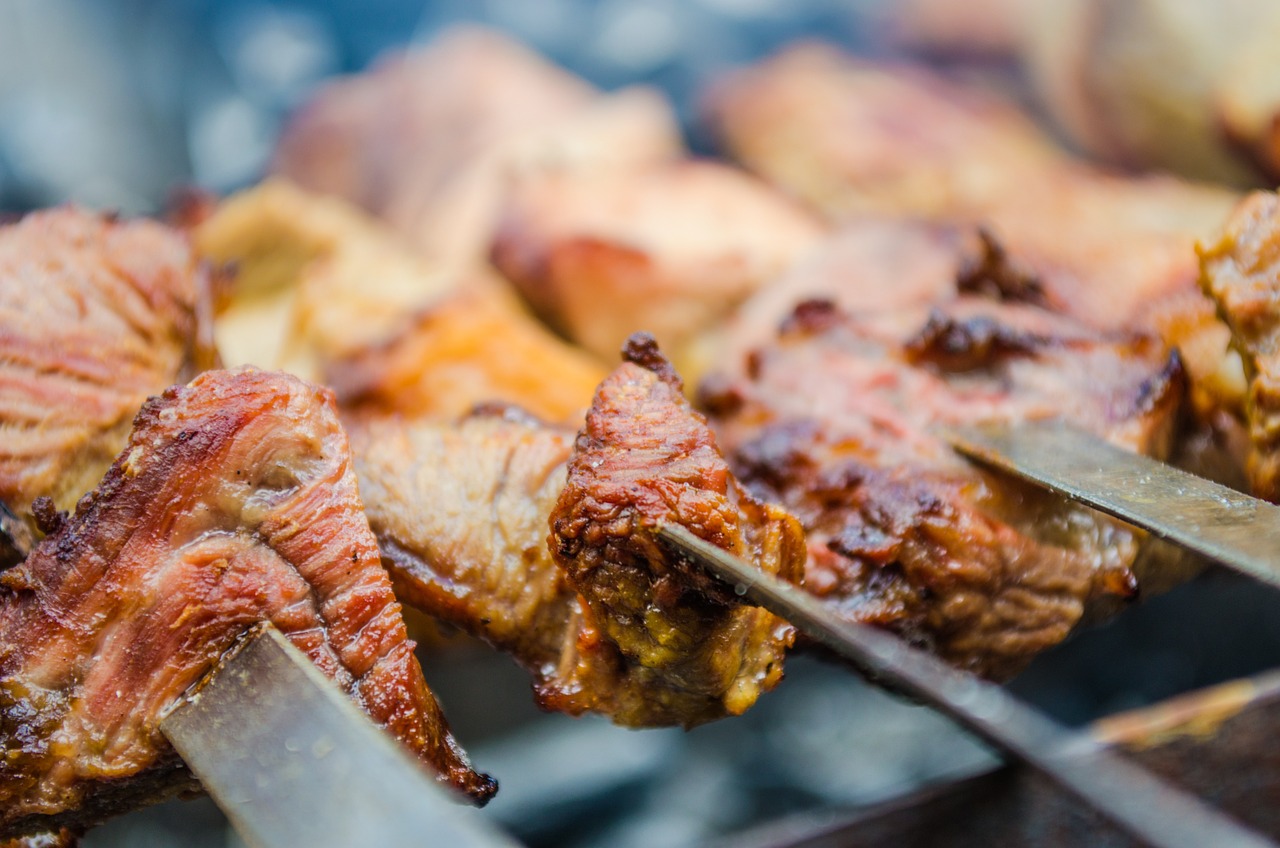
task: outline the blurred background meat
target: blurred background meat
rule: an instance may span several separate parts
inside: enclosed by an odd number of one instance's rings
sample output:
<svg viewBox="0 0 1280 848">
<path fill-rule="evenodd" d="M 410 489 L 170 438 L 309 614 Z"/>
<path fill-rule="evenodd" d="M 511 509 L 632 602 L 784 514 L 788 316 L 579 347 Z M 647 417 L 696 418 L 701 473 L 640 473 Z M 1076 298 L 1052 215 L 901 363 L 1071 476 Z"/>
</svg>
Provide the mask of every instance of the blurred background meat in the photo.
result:
<svg viewBox="0 0 1280 848">
<path fill-rule="evenodd" d="M 181 233 L 148 221 L 118 222 L 98 213 L 69 206 L 28 216 L 18 223 L 0 227 L 0 455 L 0 502 L 30 522 L 37 498 L 51 498 L 56 509 L 68 509 L 97 483 L 127 439 L 134 416 L 147 398 L 215 363 L 211 332 L 210 279 Z"/>
</svg>

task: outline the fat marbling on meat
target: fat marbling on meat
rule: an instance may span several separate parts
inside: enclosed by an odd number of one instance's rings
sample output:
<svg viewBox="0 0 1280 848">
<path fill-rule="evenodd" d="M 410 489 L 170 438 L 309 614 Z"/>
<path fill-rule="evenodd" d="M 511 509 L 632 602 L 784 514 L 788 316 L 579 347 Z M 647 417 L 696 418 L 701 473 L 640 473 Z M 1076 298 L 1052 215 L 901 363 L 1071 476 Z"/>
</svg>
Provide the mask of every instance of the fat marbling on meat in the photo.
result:
<svg viewBox="0 0 1280 848">
<path fill-rule="evenodd" d="M 994 677 L 1009 676 L 1036 653 L 1062 640 L 1080 620 L 1089 602 L 1107 595 L 1132 596 L 1138 589 L 1131 570 L 1142 537 L 1129 527 L 1006 478 L 979 470 L 955 456 L 937 429 L 991 420 L 1066 419 L 1126 448 L 1163 457 L 1169 446 L 1184 384 L 1180 362 L 1158 339 L 1140 334 L 1100 333 L 1034 303 L 1042 297 L 1029 280 L 985 273 L 980 266 L 947 293 L 929 273 L 912 282 L 915 290 L 874 291 L 876 275 L 848 274 L 840 278 L 841 304 L 818 298 L 798 305 L 771 339 L 758 336 L 755 322 L 744 322 L 741 364 L 706 379 L 699 393 L 739 477 L 758 497 L 775 500 L 794 512 L 805 526 L 809 551 L 804 586 L 845 618 L 889 627 L 961 666 Z"/>
<path fill-rule="evenodd" d="M 362 493 L 398 593 L 408 602 L 506 650 L 533 673 L 536 696 L 544 707 L 572 713 L 599 712 L 626 726 L 691 725 L 742 712 L 781 679 L 783 655 L 792 638 L 791 627 L 765 611 L 741 605 L 659 543 L 654 533 L 659 523 L 671 521 L 785 579 L 797 580 L 805 556 L 801 531 L 792 515 L 752 497 L 734 479 L 704 418 L 684 399 L 679 380 L 650 337 L 636 336 L 626 345 L 626 360 L 600 385 L 579 437 L 510 410 L 479 412 L 452 426 L 390 417 L 356 418 L 349 423 Z"/>
<path fill-rule="evenodd" d="M 284 374 L 243 370 L 209 372 L 148 402 L 139 414 L 130 440 L 99 486 L 68 517 L 45 513 L 46 537 L 23 562 L 0 577 L 0 836 L 88 826 L 110 815 L 197 787 L 157 728 L 163 711 L 208 672 L 235 642 L 258 622 L 271 622 L 442 781 L 483 800 L 495 789 L 491 780 L 474 772 L 453 740 L 425 683 L 361 505 L 347 443 L 329 392 Z"/>
<path fill-rule="evenodd" d="M 45 495 L 65 510 L 96 484 L 128 437 L 131 421 L 145 400 L 215 360 L 206 320 L 207 282 L 184 235 L 151 220 L 121 221 L 74 207 L 63 207 L 31 214 L 0 229 L 0 498 L 15 514 L 30 520 L 32 502 Z"/>
</svg>

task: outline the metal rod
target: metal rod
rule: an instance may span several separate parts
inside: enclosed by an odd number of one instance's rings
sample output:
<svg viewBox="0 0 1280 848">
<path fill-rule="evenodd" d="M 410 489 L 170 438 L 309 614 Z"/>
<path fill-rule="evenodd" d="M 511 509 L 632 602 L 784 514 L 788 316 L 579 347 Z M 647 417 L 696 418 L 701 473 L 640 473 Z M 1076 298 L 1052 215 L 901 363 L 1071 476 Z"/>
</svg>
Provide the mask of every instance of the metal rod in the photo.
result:
<svg viewBox="0 0 1280 848">
<path fill-rule="evenodd" d="M 733 587 L 741 596 L 779 616 L 844 657 L 872 679 L 929 705 L 1013 760 L 1025 763 L 1089 806 L 1135 840 L 1160 848 L 1202 848 L 1206 846 L 1275 846 L 1272 842 L 1248 829 L 1196 798 L 1175 788 L 1101 747 L 1097 741 L 1061 726 L 994 685 L 951 668 L 938 659 L 872 627 L 841 620 L 805 591 L 764 573 L 674 524 L 659 528 L 659 537 Z"/>
<path fill-rule="evenodd" d="M 958 452 L 981 464 L 1025 479 L 1144 529 L 1171 542 L 1273 586 L 1280 586 L 1280 507 L 1233 490 L 1136 453 L 1122 450 L 1087 432 L 1058 421 L 1041 422 L 995 423 L 949 430 L 942 434 Z"/>
<path fill-rule="evenodd" d="M 519 844 L 453 797 L 404 752 L 274 627 L 265 626 L 191 695 L 173 708 L 161 721 L 161 729 L 248 845 L 258 848 L 340 848 L 357 845 L 396 846 L 456 846 L 460 848 L 514 848 Z"/>
</svg>

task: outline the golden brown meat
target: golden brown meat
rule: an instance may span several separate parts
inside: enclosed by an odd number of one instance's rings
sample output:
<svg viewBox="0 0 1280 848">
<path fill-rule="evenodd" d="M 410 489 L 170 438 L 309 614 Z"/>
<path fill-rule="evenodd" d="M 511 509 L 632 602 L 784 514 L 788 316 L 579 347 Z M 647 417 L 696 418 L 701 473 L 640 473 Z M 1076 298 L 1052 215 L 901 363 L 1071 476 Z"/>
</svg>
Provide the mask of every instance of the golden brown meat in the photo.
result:
<svg viewBox="0 0 1280 848">
<path fill-rule="evenodd" d="M 452 427 L 390 417 L 354 419 L 350 424 L 362 494 L 396 589 L 403 599 L 509 652 L 534 674 L 536 695 L 542 706 L 575 714 L 594 710 L 628 726 L 691 725 L 743 711 L 780 679 L 791 628 L 762 610 L 731 604 L 655 541 L 656 523 L 671 520 L 787 579 L 796 579 L 804 557 L 799 525 L 782 510 L 755 501 L 734 482 L 703 418 L 688 407 L 673 373 L 650 341 L 629 347 L 630 359 L 602 383 L 579 439 L 512 411 L 479 413 Z"/>
<path fill-rule="evenodd" d="M 101 483 L 69 519 L 48 518 L 48 534 L 23 564 L 0 574 L 0 836 L 66 826 L 80 829 L 109 815 L 195 787 L 191 778 L 157 728 L 162 711 L 205 675 L 232 644 L 257 622 L 271 621 L 367 712 L 445 781 L 483 801 L 495 788 L 491 780 L 474 772 L 452 738 L 421 673 L 360 503 L 347 443 L 328 392 L 285 375 L 251 371 L 212 371 L 147 403 L 124 450 Z"/>
<path fill-rule="evenodd" d="M 809 213 L 742 172 L 708 161 L 684 161 L 602 172 L 550 168 L 528 173 L 512 181 L 493 246 L 493 262 L 551 326 L 598 356 L 609 358 L 633 332 L 648 331 L 681 362 L 683 349 L 695 334 L 725 317 L 741 301 L 780 274 L 821 239 L 825 227 Z"/>
<path fill-rule="evenodd" d="M 480 404 L 516 404 L 549 421 L 578 422 L 606 369 L 597 360 L 553 335 L 529 313 L 504 283 L 477 272 L 460 284 L 459 290 L 413 316 L 408 327 L 392 340 L 356 351 L 327 365 L 325 382 L 334 387 L 344 408 L 368 412 L 405 414 L 451 422 Z"/>
<path fill-rule="evenodd" d="M 309 190 L 340 196 L 381 217 L 426 255 L 450 264 L 481 262 L 487 249 L 503 181 L 510 170 L 542 165 L 625 164 L 669 158 L 681 149 L 679 129 L 669 106 L 655 91 L 632 89 L 607 96 L 498 33 L 472 27 L 449 30 L 425 48 L 389 58 L 367 73 L 326 85 L 293 119 L 279 142 L 272 170 Z"/>
<path fill-rule="evenodd" d="M 207 283 L 184 236 L 152 221 L 119 221 L 71 206 L 32 214 L 14 224 L 0 227 L 0 501 L 29 520 L 34 499 L 48 495 L 64 510 L 96 484 L 128 437 L 130 422 L 147 398 L 215 360 L 207 334 Z"/>
<path fill-rule="evenodd" d="M 1243 405 L 1251 442 L 1247 468 L 1250 484 L 1256 496 L 1280 502 L 1280 197 L 1273 193 L 1257 192 L 1246 198 L 1232 215 L 1220 237 L 1199 248 L 1202 268 L 1201 285 L 1217 304 L 1219 313 L 1231 329 L 1233 347 L 1241 355 L 1248 383 Z"/>
<path fill-rule="evenodd" d="M 1182 348 L 1192 380 L 1208 396 L 1220 382 L 1227 333 L 1214 322 L 1204 299 L 1193 297 L 1197 272 L 1193 250 L 1194 240 L 1218 228 L 1235 200 L 1230 193 L 1160 177 L 1128 178 L 1111 175 L 1068 158 L 1019 110 L 989 93 L 943 79 L 923 70 L 856 60 L 821 45 L 803 45 L 730 77 L 710 94 L 707 113 L 728 150 L 743 163 L 841 221 L 859 214 L 890 214 L 984 227 L 1037 274 L 1067 313 L 1098 327 L 1151 329 Z"/>
<path fill-rule="evenodd" d="M 1280 32 L 1280 7 L 1251 0 L 1223 0 L 1209 4 L 1194 0 L 1135 0 L 1119 3 L 1102 0 L 1041 0 L 1025 22 L 1022 53 L 1044 105 L 1074 142 L 1098 157 L 1127 166 L 1167 168 L 1189 176 L 1247 186 L 1280 174 L 1280 86 L 1271 70 L 1273 45 Z"/>
<path fill-rule="evenodd" d="M 960 4 L 950 0 L 891 0 L 880 5 L 874 13 L 887 27 L 889 35 L 896 41 L 910 47 L 944 55 L 977 56 L 1006 59 L 1017 55 L 1027 18 L 1043 4 L 1043 0 L 981 0 Z"/>
<path fill-rule="evenodd" d="M 217 266 L 233 269 L 226 296 L 220 300 L 215 332 L 225 364 L 281 368 L 311 380 L 319 377 L 328 363 L 364 347 L 386 341 L 408 326 L 414 313 L 452 290 L 460 277 L 424 260 L 375 219 L 339 199 L 308 193 L 281 179 L 271 179 L 222 201 L 192 231 L 197 255 Z"/>
<path fill-rule="evenodd" d="M 1024 290 L 926 295 L 926 282 L 881 309 L 873 299 L 875 278 L 848 276 L 844 303 L 862 303 L 860 310 L 846 312 L 827 300 L 801 303 L 775 340 L 752 349 L 740 371 L 706 381 L 701 394 L 740 479 L 760 497 L 778 500 L 803 521 L 810 550 L 804 586 L 849 619 L 890 627 L 963 667 L 994 677 L 1005 677 L 1072 631 L 1089 602 L 1109 594 L 1129 597 L 1136 589 L 1131 571 L 1140 536 L 1116 522 L 1004 478 L 980 472 L 954 455 L 936 428 L 992 420 L 1016 421 L 1062 417 L 1130 449 L 1162 456 L 1168 450 L 1182 386 L 1179 360 L 1153 338 L 1095 331 L 1037 306 Z"/>
</svg>

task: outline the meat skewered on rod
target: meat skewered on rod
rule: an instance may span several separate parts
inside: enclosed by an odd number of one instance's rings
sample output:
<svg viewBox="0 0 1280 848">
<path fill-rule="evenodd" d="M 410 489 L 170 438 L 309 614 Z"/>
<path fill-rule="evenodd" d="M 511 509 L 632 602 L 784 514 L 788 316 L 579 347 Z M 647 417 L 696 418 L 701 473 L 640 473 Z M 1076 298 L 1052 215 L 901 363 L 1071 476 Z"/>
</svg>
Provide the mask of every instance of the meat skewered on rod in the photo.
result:
<svg viewBox="0 0 1280 848">
<path fill-rule="evenodd" d="M 781 679 L 784 653 L 792 631 L 768 612 L 738 606 L 715 584 L 670 558 L 652 536 L 658 522 L 677 522 L 787 580 L 797 579 L 805 556 L 799 523 L 783 509 L 755 500 L 734 478 L 705 419 L 684 398 L 679 380 L 650 337 L 635 336 L 624 351 L 626 360 L 601 384 L 579 437 L 512 411 L 483 411 L 454 426 L 386 417 L 348 421 L 362 494 L 396 591 L 404 601 L 504 650 L 531 671 L 540 705 L 574 714 L 593 710 L 627 726 L 691 725 L 742 712 Z"/>
<path fill-rule="evenodd" d="M 752 601 L 772 611 L 851 661 L 872 679 L 925 702 L 1010 757 L 1033 767 L 1144 844 L 1164 848 L 1224 845 L 1259 848 L 1275 845 L 1220 813 L 1109 752 L 1087 737 L 1071 732 L 1024 705 L 1002 689 L 954 670 L 931 656 L 869 626 L 842 621 L 805 592 L 761 572 L 676 526 L 667 525 L 657 531 L 663 540 Z"/>
<path fill-rule="evenodd" d="M 245 631 L 269 620 L 441 780 L 483 801 L 497 788 L 491 779 L 472 770 L 427 688 L 361 506 L 347 444 L 329 392 L 284 374 L 247 370 L 207 372 L 187 386 L 172 388 L 143 407 L 128 443 L 98 488 L 67 518 L 49 510 L 43 529 L 47 534 L 22 564 L 0 573 L 0 838 L 66 827 L 81 829 L 116 813 L 198 788 L 157 729 L 162 712 L 208 671 Z"/>
</svg>

